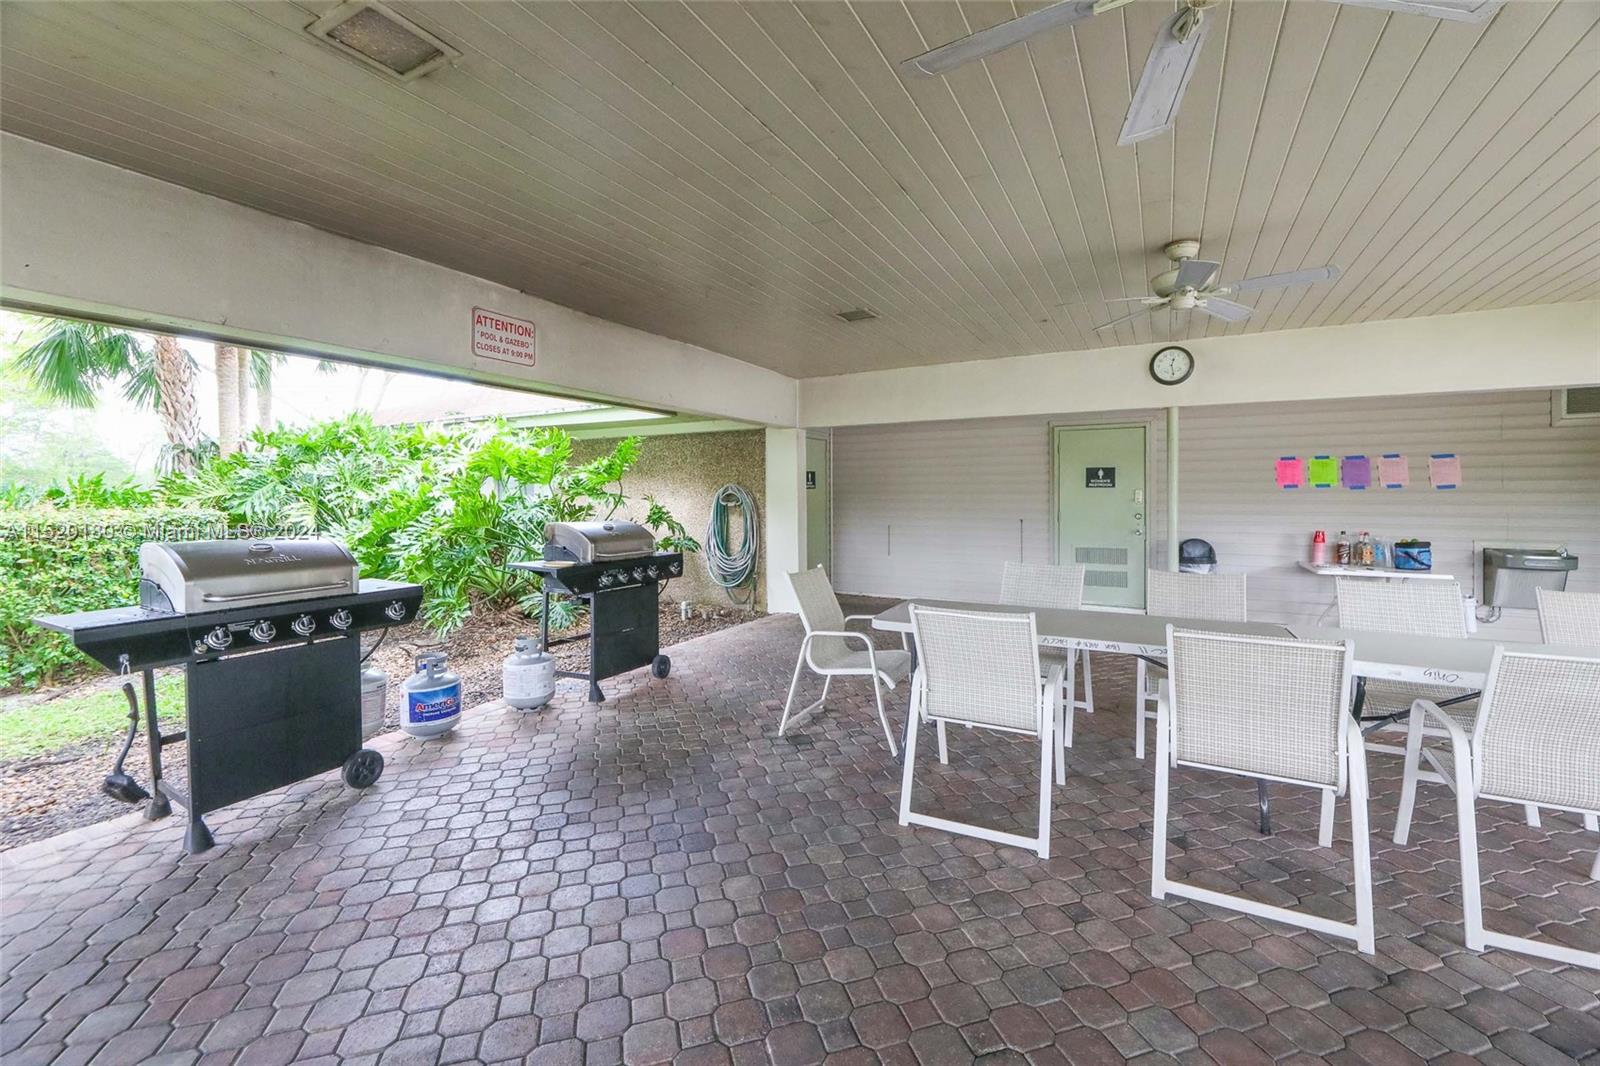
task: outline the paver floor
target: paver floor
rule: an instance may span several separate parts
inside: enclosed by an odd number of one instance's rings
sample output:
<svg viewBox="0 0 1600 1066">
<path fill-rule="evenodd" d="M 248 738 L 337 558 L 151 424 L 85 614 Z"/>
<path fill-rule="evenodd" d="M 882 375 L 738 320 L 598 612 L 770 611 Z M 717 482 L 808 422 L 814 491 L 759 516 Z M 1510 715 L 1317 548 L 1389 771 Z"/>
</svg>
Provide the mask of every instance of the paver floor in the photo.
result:
<svg viewBox="0 0 1600 1066">
<path fill-rule="evenodd" d="M 829 708 L 785 739 L 773 736 L 801 631 L 793 617 L 774 616 L 679 646 L 666 682 L 638 674 L 610 682 L 605 705 L 586 705 L 575 682 L 539 715 L 481 706 L 446 740 L 380 739 L 389 766 L 376 788 L 356 795 L 328 775 L 211 816 L 218 847 L 197 858 L 180 854 L 181 822 L 124 819 L 0 855 L 3 905 L 0 1053 L 8 1066 L 39 1062 L 372 1063 L 868 1063 L 1067 1062 L 1600 1063 L 1600 974 L 1462 946 L 1453 805 L 1442 786 L 1424 786 L 1410 846 L 1388 843 L 1399 786 L 1396 759 L 1372 757 L 1378 952 L 1197 904 L 1148 898 L 1152 771 L 1131 755 L 1130 668 L 1113 658 L 1095 659 L 1098 714 L 1080 715 L 1067 785 L 1055 790 L 1051 859 L 895 823 L 899 781 L 861 682 L 836 682 Z M 1255 833 L 1252 785 L 1211 775 L 1176 774 L 1172 865 L 1179 876 L 1340 917 L 1349 915 L 1348 811 L 1342 805 L 1335 850 L 1316 848 L 1316 796 L 1279 789 L 1276 836 Z M 1586 877 L 1599 838 L 1565 815 L 1530 830 L 1511 808 L 1483 807 L 1481 817 L 1490 926 L 1600 948 L 1600 887 Z M 1022 830 L 1034 809 L 1034 756 L 1019 739 L 956 731 L 948 768 L 919 759 L 918 807 Z M 905 687 L 891 696 L 892 717 L 904 726 Z"/>
</svg>

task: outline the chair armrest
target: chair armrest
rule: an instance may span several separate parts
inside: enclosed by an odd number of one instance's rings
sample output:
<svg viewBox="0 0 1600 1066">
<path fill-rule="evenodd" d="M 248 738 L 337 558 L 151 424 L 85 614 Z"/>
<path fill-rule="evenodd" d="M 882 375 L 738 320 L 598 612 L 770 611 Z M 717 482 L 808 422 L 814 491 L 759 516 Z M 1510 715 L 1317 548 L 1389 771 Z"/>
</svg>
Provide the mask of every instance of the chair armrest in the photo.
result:
<svg viewBox="0 0 1600 1066">
<path fill-rule="evenodd" d="M 1469 737 L 1456 720 L 1433 701 L 1419 698 L 1412 705 L 1413 712 L 1419 709 L 1436 720 L 1438 725 L 1446 730 L 1449 735 L 1453 747 L 1460 751 L 1469 751 Z"/>
<path fill-rule="evenodd" d="M 861 632 L 844 630 L 834 631 L 815 630 L 807 633 L 805 638 L 807 643 L 817 637 L 836 637 L 861 641 L 869 650 L 874 647 L 869 636 Z"/>
<path fill-rule="evenodd" d="M 860 621 L 864 620 L 870 622 L 878 616 L 874 614 L 856 614 L 854 615 L 849 615 L 844 618 L 844 623 L 847 625 L 855 621 Z"/>
</svg>

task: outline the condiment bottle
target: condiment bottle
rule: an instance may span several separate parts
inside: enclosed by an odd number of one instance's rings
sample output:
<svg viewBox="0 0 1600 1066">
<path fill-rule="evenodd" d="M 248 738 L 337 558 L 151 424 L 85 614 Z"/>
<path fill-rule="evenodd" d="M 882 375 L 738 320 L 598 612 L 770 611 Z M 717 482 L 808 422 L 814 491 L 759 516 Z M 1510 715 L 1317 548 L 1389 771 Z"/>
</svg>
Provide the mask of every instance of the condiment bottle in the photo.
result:
<svg viewBox="0 0 1600 1066">
<path fill-rule="evenodd" d="M 1351 562 L 1351 544 L 1346 531 L 1341 531 L 1335 547 L 1335 563 L 1340 566 L 1349 566 Z"/>
</svg>

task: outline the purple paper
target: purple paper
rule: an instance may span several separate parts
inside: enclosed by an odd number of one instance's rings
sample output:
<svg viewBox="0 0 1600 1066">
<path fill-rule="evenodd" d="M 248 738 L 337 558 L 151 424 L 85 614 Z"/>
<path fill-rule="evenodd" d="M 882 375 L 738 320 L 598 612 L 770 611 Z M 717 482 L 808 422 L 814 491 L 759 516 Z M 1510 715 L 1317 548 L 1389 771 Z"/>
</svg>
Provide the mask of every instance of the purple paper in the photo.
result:
<svg viewBox="0 0 1600 1066">
<path fill-rule="evenodd" d="M 1341 482 L 1347 489 L 1364 490 L 1371 485 L 1371 465 L 1367 455 L 1348 455 L 1343 457 L 1341 468 Z"/>
</svg>

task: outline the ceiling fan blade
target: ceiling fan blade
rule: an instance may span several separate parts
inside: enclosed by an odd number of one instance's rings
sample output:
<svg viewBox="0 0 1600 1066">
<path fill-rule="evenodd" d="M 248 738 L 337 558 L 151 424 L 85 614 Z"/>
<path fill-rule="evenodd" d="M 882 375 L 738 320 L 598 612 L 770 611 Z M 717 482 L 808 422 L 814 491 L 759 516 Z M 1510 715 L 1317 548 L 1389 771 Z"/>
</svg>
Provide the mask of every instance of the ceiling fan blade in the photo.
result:
<svg viewBox="0 0 1600 1066">
<path fill-rule="evenodd" d="M 1173 285 L 1177 289 L 1193 288 L 1198 289 L 1203 288 L 1216 274 L 1221 264 L 1216 262 L 1193 259 L 1181 260 Z"/>
<path fill-rule="evenodd" d="M 1139 317 L 1147 313 L 1151 308 L 1145 308 L 1117 318 L 1093 327 L 1095 331 L 1106 329 Z"/>
<path fill-rule="evenodd" d="M 1486 22 L 1502 5 L 1505 0 L 1332 0 L 1334 2 L 1403 13 L 1428 16 L 1446 20 L 1473 23 Z"/>
<path fill-rule="evenodd" d="M 964 63 L 983 58 L 1020 43 L 1037 34 L 1071 24 L 1095 13 L 1097 0 L 1064 0 L 1058 3 L 973 33 L 901 62 L 900 67 L 904 73 L 924 76 L 941 75 Z"/>
<path fill-rule="evenodd" d="M 1341 268 L 1330 265 L 1321 267 L 1248 278 L 1225 286 L 1218 292 L 1239 293 L 1295 286 L 1335 280 L 1341 275 Z"/>
<path fill-rule="evenodd" d="M 1101 302 L 1109 303 L 1120 302 L 1136 302 L 1143 303 L 1150 306 L 1154 306 L 1166 303 L 1166 298 L 1148 295 L 1140 297 L 1116 298 L 1105 299 Z"/>
<path fill-rule="evenodd" d="M 1153 46 L 1131 102 L 1118 142 L 1120 146 L 1127 146 L 1158 135 L 1170 129 L 1175 122 L 1186 88 L 1197 66 L 1201 47 L 1210 23 L 1197 9 L 1185 7 L 1163 25 Z M 1193 23 L 1183 40 L 1175 35 L 1181 24 L 1188 25 L 1186 19 Z"/>
<path fill-rule="evenodd" d="M 1207 314 L 1231 323 L 1244 321 L 1252 316 L 1253 308 L 1216 296 L 1207 296 L 1195 304 L 1195 308 Z"/>
</svg>

